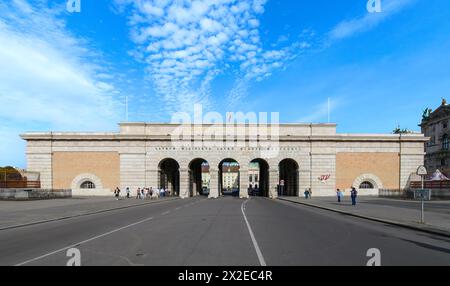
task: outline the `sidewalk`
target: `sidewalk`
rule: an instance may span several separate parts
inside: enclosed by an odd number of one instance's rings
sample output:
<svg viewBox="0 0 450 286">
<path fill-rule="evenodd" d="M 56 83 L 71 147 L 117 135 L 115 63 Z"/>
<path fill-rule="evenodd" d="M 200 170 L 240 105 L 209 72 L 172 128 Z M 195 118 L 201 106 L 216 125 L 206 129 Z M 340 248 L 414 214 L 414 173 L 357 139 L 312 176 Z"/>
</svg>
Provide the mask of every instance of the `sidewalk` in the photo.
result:
<svg viewBox="0 0 450 286">
<path fill-rule="evenodd" d="M 359 197 L 356 206 L 352 206 L 350 198 L 344 198 L 343 202 L 338 203 L 337 198 L 331 197 L 318 197 L 306 200 L 307 199 L 296 197 L 279 197 L 280 200 L 292 202 L 333 211 L 345 214 L 407 227 L 419 230 L 450 236 L 450 201 L 435 201 L 425 202 L 425 224 L 420 224 L 421 205 L 420 201 L 410 201 L 389 199 L 374 197 Z"/>
<path fill-rule="evenodd" d="M 149 204 L 178 199 L 179 198 L 166 198 L 154 200 L 139 200 L 132 198 L 128 199 L 122 198 L 118 201 L 112 197 L 75 197 L 68 199 L 42 200 L 32 201 L 0 201 L 0 230 L 6 228 L 17 226 L 37 223 L 50 220 L 54 220 L 108 211 L 136 206 Z"/>
</svg>

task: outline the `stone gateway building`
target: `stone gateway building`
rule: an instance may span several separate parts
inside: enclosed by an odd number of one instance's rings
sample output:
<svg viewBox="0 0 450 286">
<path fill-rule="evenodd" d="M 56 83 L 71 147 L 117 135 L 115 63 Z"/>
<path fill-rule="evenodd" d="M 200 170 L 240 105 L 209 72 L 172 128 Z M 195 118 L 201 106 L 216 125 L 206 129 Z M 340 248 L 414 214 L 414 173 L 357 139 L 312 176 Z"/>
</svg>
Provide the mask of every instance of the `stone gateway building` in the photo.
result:
<svg viewBox="0 0 450 286">
<path fill-rule="evenodd" d="M 205 187 L 204 176 L 205 170 L 209 170 L 207 195 L 212 198 L 217 198 L 223 189 L 224 166 L 236 166 L 238 171 L 239 197 L 247 197 L 253 165 L 259 166 L 259 187 L 262 195 L 275 199 L 281 190 L 284 196 L 302 196 L 305 189 L 311 189 L 314 196 L 334 196 L 337 188 L 347 190 L 353 186 L 359 189 L 359 195 L 373 195 L 378 193 L 378 189 L 405 189 L 418 167 L 424 163 L 424 144 L 428 139 L 420 134 L 388 134 L 380 135 L 336 134 L 336 124 L 286 124 L 261 126 L 257 125 L 190 125 L 147 123 L 121 123 L 119 133 L 27 133 L 20 136 L 27 141 L 27 170 L 40 173 L 42 188 L 57 189 L 72 189 L 74 195 L 111 195 L 117 186 L 123 191 L 128 187 L 134 192 L 139 187 L 165 188 L 173 195 L 185 198 L 203 194 Z"/>
</svg>

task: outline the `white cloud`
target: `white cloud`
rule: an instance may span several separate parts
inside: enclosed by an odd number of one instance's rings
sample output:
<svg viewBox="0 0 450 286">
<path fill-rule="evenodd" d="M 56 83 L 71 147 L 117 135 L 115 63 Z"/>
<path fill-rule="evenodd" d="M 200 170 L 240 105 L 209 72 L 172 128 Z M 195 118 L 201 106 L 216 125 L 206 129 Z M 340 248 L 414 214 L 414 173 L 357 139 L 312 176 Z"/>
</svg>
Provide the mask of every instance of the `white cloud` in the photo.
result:
<svg viewBox="0 0 450 286">
<path fill-rule="evenodd" d="M 176 112 L 192 108 L 192 104 L 199 103 L 209 106 L 211 102 L 208 92 L 209 88 L 199 88 L 203 86 L 209 86 L 216 76 L 230 66 L 238 66 L 236 86 L 230 93 L 230 100 L 237 102 L 245 89 L 236 87 L 243 81 L 247 81 L 247 85 L 254 80 L 260 81 L 270 76 L 275 69 L 283 69 L 287 62 L 291 61 L 300 50 L 306 48 L 297 43 L 272 51 L 266 51 L 260 39 L 260 23 L 258 19 L 264 11 L 265 0 L 114 0 L 120 11 L 128 10 L 129 24 L 133 41 L 137 44 L 135 55 L 139 60 L 143 59 L 148 65 L 148 73 L 158 93 L 166 103 L 168 112 Z M 157 15 L 147 12 L 156 10 L 164 12 Z M 228 65 L 230 61 L 238 65 Z"/>
<path fill-rule="evenodd" d="M 42 130 L 93 130 L 112 129 L 121 117 L 117 112 L 117 103 L 113 96 L 119 93 L 111 83 L 111 77 L 107 71 L 95 63 L 99 55 L 91 51 L 86 41 L 75 37 L 66 30 L 64 22 L 58 18 L 59 11 L 49 9 L 46 5 L 46 1 L 34 1 L 32 6 L 26 0 L 16 0 L 12 2 L 0 3 L 0 55 L 0 119 L 3 123 L 2 133 L 8 132 L 13 142 L 19 142 L 19 133 L 24 132 L 24 128 L 30 128 Z M 7 148 L 1 148 L 0 158 L 7 158 L 4 152 L 11 153 L 23 158 L 23 150 L 13 149 L 16 144 Z"/>
<path fill-rule="evenodd" d="M 343 21 L 339 23 L 333 28 L 329 34 L 331 40 L 337 40 L 349 37 L 359 33 L 367 31 L 375 27 L 392 15 L 395 14 L 414 2 L 416 0 L 382 0 L 382 13 L 368 13 L 362 17 L 350 20 Z"/>
<path fill-rule="evenodd" d="M 304 111 L 307 114 L 301 118 L 298 119 L 298 122 L 305 123 L 319 123 L 328 122 L 328 117 L 329 113 L 327 112 L 330 112 L 330 120 L 332 123 L 332 112 L 342 105 L 342 101 L 336 98 L 331 98 L 328 103 L 328 100 L 313 107 L 311 111 L 310 110 L 308 114 L 306 110 Z"/>
</svg>

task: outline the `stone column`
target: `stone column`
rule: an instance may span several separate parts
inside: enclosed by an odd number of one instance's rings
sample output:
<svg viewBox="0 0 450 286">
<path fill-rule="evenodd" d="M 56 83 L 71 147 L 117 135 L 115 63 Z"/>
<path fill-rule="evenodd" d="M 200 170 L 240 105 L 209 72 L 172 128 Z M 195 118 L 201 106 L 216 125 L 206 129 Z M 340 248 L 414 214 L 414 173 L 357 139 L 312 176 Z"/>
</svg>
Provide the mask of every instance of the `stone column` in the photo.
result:
<svg viewBox="0 0 450 286">
<path fill-rule="evenodd" d="M 219 181 L 218 169 L 212 169 L 211 167 L 210 172 L 210 191 L 209 198 L 214 198 L 214 199 L 219 197 L 219 185 L 218 187 Z"/>
<path fill-rule="evenodd" d="M 240 189 L 240 198 L 249 198 L 248 190 L 249 184 L 249 172 L 247 168 L 242 168 L 241 166 L 240 171 L 240 175 L 239 179 L 240 181 L 239 185 Z"/>
<path fill-rule="evenodd" d="M 145 167 L 146 153 L 120 153 L 120 177 L 121 185 L 124 190 L 128 186 L 132 192 L 137 190 L 137 188 L 145 187 L 146 181 L 146 172 Z"/>
<path fill-rule="evenodd" d="M 279 175 L 279 170 L 277 169 L 270 169 L 269 172 L 269 198 L 274 199 L 278 198 L 278 193 Z"/>
<path fill-rule="evenodd" d="M 40 176 L 41 188 L 46 189 L 53 189 L 53 172 L 52 153 L 27 153 L 27 169 L 30 171 L 39 172 Z M 30 142 L 26 143 L 30 145 Z"/>
<path fill-rule="evenodd" d="M 146 173 L 146 182 L 147 180 L 146 186 L 151 187 L 154 189 L 158 188 L 159 186 L 159 174 L 158 170 L 147 170 Z"/>
<path fill-rule="evenodd" d="M 182 199 L 188 198 L 190 197 L 189 192 L 189 170 L 185 169 L 180 169 L 180 183 L 179 181 L 180 187 L 180 198 L 184 198 Z"/>
</svg>

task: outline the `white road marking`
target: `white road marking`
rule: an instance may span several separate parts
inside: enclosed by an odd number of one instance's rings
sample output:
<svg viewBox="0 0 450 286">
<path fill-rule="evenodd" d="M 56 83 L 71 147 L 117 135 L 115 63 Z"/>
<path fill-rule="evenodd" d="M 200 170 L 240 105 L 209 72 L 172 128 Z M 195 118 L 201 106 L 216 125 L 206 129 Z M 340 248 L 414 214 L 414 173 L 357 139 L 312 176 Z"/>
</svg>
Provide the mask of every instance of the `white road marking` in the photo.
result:
<svg viewBox="0 0 450 286">
<path fill-rule="evenodd" d="M 21 266 L 41 259 L 52 255 L 66 250 L 72 248 L 73 248 L 86 243 L 97 239 L 120 231 L 137 225 L 154 219 L 151 217 L 137 222 L 108 232 L 88 239 L 71 245 L 54 251 L 48 253 L 40 256 L 20 263 L 15 265 L 16 266 Z"/>
<path fill-rule="evenodd" d="M 252 241 L 256 252 L 258 257 L 259 262 L 261 266 L 267 266 L 261 251 L 259 247 L 254 234 L 252 230 L 248 220 L 245 213 L 245 206 L 248 201 L 249 200 L 245 200 L 241 206 L 241 210 L 243 215 Z"/>
<path fill-rule="evenodd" d="M 167 211 L 161 214 L 162 215 L 166 215 L 170 213 L 170 211 Z"/>
</svg>

